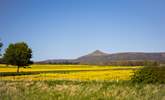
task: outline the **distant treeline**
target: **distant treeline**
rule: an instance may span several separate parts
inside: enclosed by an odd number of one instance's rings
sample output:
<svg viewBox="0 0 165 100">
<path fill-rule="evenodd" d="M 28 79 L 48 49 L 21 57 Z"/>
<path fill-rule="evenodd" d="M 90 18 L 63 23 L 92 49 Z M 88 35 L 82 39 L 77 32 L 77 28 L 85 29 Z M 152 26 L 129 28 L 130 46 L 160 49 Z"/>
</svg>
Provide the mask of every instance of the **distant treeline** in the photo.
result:
<svg viewBox="0 0 165 100">
<path fill-rule="evenodd" d="M 160 63 L 161 62 L 153 61 L 111 61 L 113 62 L 105 63 L 105 65 L 119 66 L 142 66 L 150 64 L 153 65 L 159 65 Z"/>
<path fill-rule="evenodd" d="M 165 64 L 165 62 L 151 61 L 113 61 L 101 63 L 86 63 L 74 62 L 76 61 L 72 62 L 71 61 L 57 62 L 53 62 L 49 61 L 51 62 L 44 62 L 46 63 L 40 62 L 35 63 L 38 64 L 63 64 L 61 65 L 68 64 L 74 64 L 72 65 L 78 64 L 93 65 L 103 65 L 118 66 L 143 66 L 148 64 L 157 65 L 161 64 Z"/>
<path fill-rule="evenodd" d="M 69 64 L 67 65 L 74 64 L 79 64 L 79 62 L 50 62 L 46 64 L 60 64 L 64 65 L 65 63 L 65 65 Z"/>
<path fill-rule="evenodd" d="M 59 60 L 61 61 L 57 60 L 59 61 L 47 61 L 35 62 L 35 64 L 63 64 L 61 65 L 67 64 L 65 65 L 70 64 L 81 64 L 79 62 L 67 60 Z"/>
</svg>

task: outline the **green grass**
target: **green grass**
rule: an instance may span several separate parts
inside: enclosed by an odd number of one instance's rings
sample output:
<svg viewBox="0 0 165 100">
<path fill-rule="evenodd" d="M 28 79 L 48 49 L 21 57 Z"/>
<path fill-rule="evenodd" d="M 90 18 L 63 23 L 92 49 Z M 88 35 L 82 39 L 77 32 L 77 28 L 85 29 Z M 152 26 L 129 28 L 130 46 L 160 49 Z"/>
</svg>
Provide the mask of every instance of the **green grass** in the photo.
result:
<svg viewBox="0 0 165 100">
<path fill-rule="evenodd" d="M 157 84 L 131 84 L 130 82 L 126 81 L 118 81 L 120 82 L 115 81 L 111 82 L 105 81 L 73 81 L 58 80 L 54 81 L 14 81 L 1 81 L 0 84 L 0 100 L 164 100 L 165 98 L 165 85 Z"/>
</svg>

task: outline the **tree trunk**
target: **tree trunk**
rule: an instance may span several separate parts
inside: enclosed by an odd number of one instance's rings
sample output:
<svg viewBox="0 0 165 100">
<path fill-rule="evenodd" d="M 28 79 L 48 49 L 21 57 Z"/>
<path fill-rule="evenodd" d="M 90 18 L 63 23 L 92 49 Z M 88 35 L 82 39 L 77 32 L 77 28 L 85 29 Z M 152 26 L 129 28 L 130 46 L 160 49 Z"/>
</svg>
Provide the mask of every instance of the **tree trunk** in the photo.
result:
<svg viewBox="0 0 165 100">
<path fill-rule="evenodd" d="M 17 73 L 19 73 L 19 65 L 17 68 Z"/>
</svg>

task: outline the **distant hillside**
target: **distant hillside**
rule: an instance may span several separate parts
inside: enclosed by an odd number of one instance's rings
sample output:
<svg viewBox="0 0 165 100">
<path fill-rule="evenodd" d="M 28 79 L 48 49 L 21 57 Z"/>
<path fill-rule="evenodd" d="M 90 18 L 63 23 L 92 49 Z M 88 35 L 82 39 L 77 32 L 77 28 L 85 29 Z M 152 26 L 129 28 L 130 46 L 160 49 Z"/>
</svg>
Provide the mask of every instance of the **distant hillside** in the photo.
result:
<svg viewBox="0 0 165 100">
<path fill-rule="evenodd" d="M 148 53 L 138 52 L 134 52 L 118 53 L 110 54 L 102 52 L 102 51 L 97 50 L 93 52 L 84 56 L 80 57 L 76 59 L 71 60 L 67 59 L 61 60 L 48 60 L 40 62 L 41 63 L 66 63 L 70 64 L 68 63 L 75 64 L 91 64 L 104 65 L 108 65 L 115 64 L 117 62 L 121 62 L 119 63 L 124 62 L 124 63 L 129 62 L 138 62 L 151 61 L 155 61 L 163 63 L 165 62 L 165 52 L 159 53 Z"/>
<path fill-rule="evenodd" d="M 106 55 L 92 56 L 87 55 L 85 56 L 80 57 L 76 60 L 82 64 L 101 64 L 99 65 L 109 64 L 113 62 L 130 61 L 134 62 L 137 61 L 154 61 L 161 62 L 165 62 L 165 53 L 143 53 L 133 52 L 130 52 L 126 53 L 122 53 L 108 54 Z"/>
</svg>

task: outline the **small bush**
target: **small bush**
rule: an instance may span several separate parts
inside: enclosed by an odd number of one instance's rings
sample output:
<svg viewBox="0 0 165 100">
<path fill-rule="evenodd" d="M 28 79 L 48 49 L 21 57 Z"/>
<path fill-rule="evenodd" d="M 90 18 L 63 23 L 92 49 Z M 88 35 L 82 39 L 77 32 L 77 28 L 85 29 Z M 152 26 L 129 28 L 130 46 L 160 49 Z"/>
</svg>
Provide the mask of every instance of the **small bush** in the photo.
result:
<svg viewBox="0 0 165 100">
<path fill-rule="evenodd" d="M 149 66 L 145 67 L 137 71 L 136 70 L 133 76 L 132 75 L 131 81 L 134 83 L 165 83 L 165 66 Z"/>
</svg>

